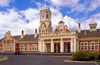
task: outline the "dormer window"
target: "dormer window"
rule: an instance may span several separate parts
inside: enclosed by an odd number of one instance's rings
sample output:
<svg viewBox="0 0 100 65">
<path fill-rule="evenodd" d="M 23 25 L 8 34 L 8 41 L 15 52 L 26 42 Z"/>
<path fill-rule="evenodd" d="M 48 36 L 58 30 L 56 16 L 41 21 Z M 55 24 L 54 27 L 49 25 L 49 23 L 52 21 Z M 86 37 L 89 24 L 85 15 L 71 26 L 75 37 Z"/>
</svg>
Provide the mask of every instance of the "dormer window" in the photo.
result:
<svg viewBox="0 0 100 65">
<path fill-rule="evenodd" d="M 90 28 L 90 31 L 96 31 L 98 29 L 96 28 L 97 24 L 96 21 L 92 19 L 92 22 L 91 20 L 89 24 Z"/>
<path fill-rule="evenodd" d="M 91 27 L 90 30 L 96 30 L 96 27 Z"/>
</svg>

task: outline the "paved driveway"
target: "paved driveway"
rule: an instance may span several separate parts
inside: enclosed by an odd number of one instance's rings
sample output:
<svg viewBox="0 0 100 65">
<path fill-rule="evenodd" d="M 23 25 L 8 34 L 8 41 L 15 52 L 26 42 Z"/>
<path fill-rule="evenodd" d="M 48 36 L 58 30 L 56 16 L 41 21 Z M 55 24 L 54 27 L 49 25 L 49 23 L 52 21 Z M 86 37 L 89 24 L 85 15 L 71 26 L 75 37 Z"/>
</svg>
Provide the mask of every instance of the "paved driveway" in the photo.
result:
<svg viewBox="0 0 100 65">
<path fill-rule="evenodd" d="M 45 56 L 28 56 L 14 55 L 7 55 L 9 58 L 9 60 L 4 61 L 0 62 L 0 65 L 97 65 L 93 63 L 74 63 L 68 62 L 64 62 L 64 60 L 67 60 L 71 58 L 69 57 L 51 57 L 47 56 L 49 57 Z M 99 63 L 98 65 L 100 65 Z"/>
</svg>

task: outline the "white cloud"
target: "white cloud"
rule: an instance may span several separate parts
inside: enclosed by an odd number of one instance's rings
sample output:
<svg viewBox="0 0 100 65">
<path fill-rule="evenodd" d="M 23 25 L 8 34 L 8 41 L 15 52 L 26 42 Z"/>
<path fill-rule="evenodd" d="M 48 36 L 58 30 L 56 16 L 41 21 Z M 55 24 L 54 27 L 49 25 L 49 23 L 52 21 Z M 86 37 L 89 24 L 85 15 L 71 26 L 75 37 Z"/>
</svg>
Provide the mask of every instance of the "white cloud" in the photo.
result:
<svg viewBox="0 0 100 65">
<path fill-rule="evenodd" d="M 32 0 L 31 3 L 35 2 L 35 0 Z"/>
<path fill-rule="evenodd" d="M 25 10 L 19 11 L 18 12 L 16 8 L 9 9 L 8 8 L 6 12 L 1 11 L 0 14 L 0 32 L 1 30 L 0 34 L 1 36 L 0 38 L 2 38 L 6 32 L 10 30 L 12 35 L 19 35 L 21 34 L 21 30 L 24 30 L 26 35 L 26 33 L 31 34 L 33 34 L 35 30 L 36 27 L 38 29 L 40 22 L 39 24 L 40 20 L 40 7 L 36 8 L 29 8 Z M 81 29 L 89 29 L 89 25 L 88 25 L 91 20 L 92 20 L 91 18 L 87 19 L 82 18 L 80 19 L 74 19 L 66 15 L 64 17 L 62 14 L 58 9 L 53 7 L 54 6 L 50 6 L 50 10 L 52 11 L 52 16 L 51 18 L 53 19 L 51 19 L 53 30 L 54 31 L 56 27 L 57 26 L 59 21 L 63 20 L 68 27 L 68 29 L 77 30 L 78 26 L 78 22 L 82 19 L 81 25 Z M 98 26 L 96 27 L 100 28 L 99 25 L 100 27 L 100 21 L 99 23 L 100 19 L 100 13 L 96 14 L 93 16 L 96 17 L 95 20 L 98 24 Z M 37 5 L 37 6 L 41 6 L 41 3 L 40 3 L 38 4 Z M 27 23 L 27 19 L 29 22 L 30 23 Z"/>
<path fill-rule="evenodd" d="M 9 4 L 11 1 L 14 2 L 14 0 L 0 0 L 0 6 L 2 7 L 9 6 Z"/>
<path fill-rule="evenodd" d="M 65 6 L 74 6 L 81 0 L 51 0 L 51 1 L 54 5 Z"/>
<path fill-rule="evenodd" d="M 96 8 L 100 7 L 100 0 L 84 0 L 81 4 L 80 1 L 82 0 L 51 0 L 50 1 L 50 2 L 49 1 L 49 0 L 47 0 L 45 0 L 49 2 L 50 4 L 51 3 L 53 3 L 51 4 L 55 6 L 59 9 L 63 8 L 60 6 L 66 7 L 70 7 L 71 9 L 71 11 L 67 13 L 73 12 L 75 11 L 82 12 L 86 12 L 86 13 L 90 11 L 96 10 Z"/>
</svg>

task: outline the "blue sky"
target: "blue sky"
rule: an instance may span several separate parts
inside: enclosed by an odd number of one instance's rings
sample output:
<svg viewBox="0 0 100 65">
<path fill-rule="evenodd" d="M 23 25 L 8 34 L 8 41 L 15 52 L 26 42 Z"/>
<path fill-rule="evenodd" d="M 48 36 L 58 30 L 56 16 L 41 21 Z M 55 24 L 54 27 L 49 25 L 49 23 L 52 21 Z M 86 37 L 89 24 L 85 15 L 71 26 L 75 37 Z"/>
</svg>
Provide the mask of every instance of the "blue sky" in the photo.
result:
<svg viewBox="0 0 100 65">
<path fill-rule="evenodd" d="M 78 28 L 78 24 L 80 21 L 81 25 L 81 29 L 84 30 L 89 29 L 89 24 L 92 19 L 92 15 L 94 18 L 94 19 L 97 23 L 97 28 L 100 29 L 100 0 L 0 0 L 0 36 L 1 36 L 0 38 L 2 38 L 7 31 L 10 31 L 12 35 L 19 35 L 21 34 L 21 30 L 24 30 L 25 34 L 33 34 L 35 30 L 35 28 L 39 29 L 38 28 L 40 24 L 39 21 L 40 23 L 40 11 L 42 7 L 42 5 L 43 7 L 46 1 L 46 5 L 49 6 L 51 11 L 52 11 L 52 15 L 51 19 L 53 30 L 54 31 L 60 20 L 63 20 L 68 27 L 68 29 L 77 30 Z"/>
</svg>

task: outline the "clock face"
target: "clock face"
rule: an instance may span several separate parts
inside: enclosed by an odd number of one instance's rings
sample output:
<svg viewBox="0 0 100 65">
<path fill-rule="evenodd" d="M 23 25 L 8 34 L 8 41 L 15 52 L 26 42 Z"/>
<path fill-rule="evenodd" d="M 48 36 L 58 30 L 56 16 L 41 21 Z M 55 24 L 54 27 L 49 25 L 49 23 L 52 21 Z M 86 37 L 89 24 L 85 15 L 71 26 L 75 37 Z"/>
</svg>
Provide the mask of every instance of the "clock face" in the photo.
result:
<svg viewBox="0 0 100 65">
<path fill-rule="evenodd" d="M 46 17 L 44 16 L 46 15 L 42 15 L 42 18 Z"/>
</svg>

